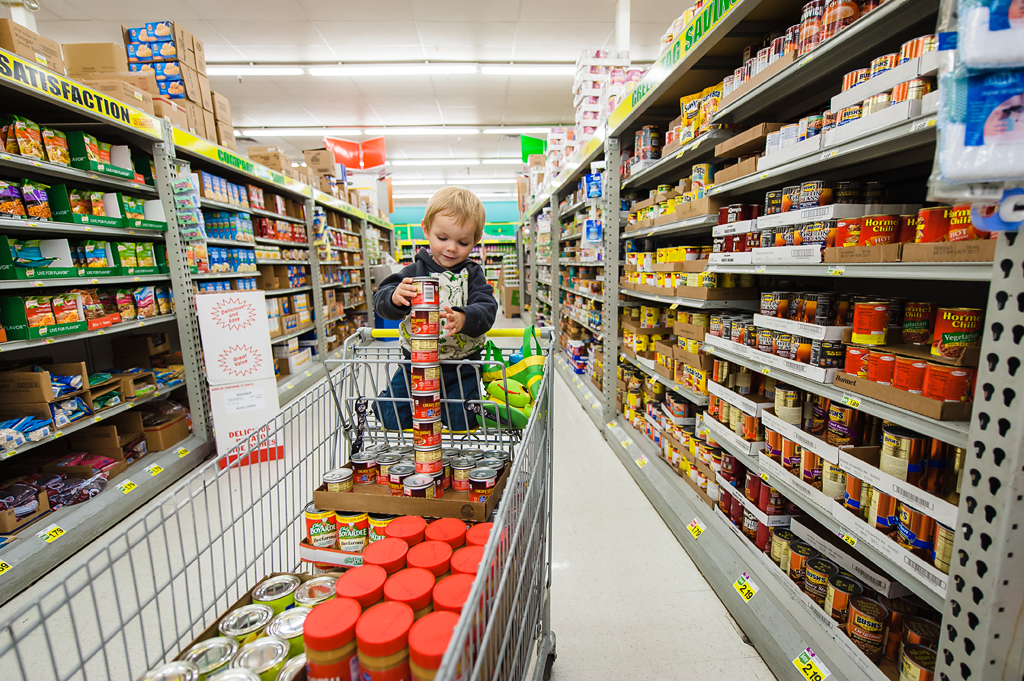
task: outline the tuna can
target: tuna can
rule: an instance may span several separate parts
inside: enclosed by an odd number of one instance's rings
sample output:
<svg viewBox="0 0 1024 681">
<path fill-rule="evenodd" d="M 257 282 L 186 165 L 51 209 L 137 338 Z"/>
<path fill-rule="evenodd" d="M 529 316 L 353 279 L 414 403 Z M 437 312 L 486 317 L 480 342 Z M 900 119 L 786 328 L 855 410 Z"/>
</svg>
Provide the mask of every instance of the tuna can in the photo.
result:
<svg viewBox="0 0 1024 681">
<path fill-rule="evenodd" d="M 952 558 L 952 549 L 955 538 L 955 534 L 953 528 L 948 527 L 936 521 L 931 554 L 931 559 L 934 566 L 945 574 L 949 573 L 950 566 Z"/>
<path fill-rule="evenodd" d="M 440 444 L 430 448 L 417 448 L 415 454 L 415 462 L 414 466 L 417 474 L 433 474 L 442 471 L 443 465 L 441 459 L 441 449 Z"/>
<path fill-rule="evenodd" d="M 875 301 L 871 302 L 858 302 L 854 304 L 854 309 L 851 340 L 853 344 L 868 345 L 884 345 L 886 340 L 886 332 L 888 324 L 888 316 L 890 303 L 886 301 Z"/>
<path fill-rule="evenodd" d="M 869 350 L 868 357 L 867 380 L 883 385 L 891 385 L 895 368 L 896 355 L 890 353 L 878 350 Z"/>
<path fill-rule="evenodd" d="M 439 392 L 415 393 L 412 394 L 413 408 L 413 418 L 417 420 L 429 420 L 441 417 L 441 398 Z"/>
<path fill-rule="evenodd" d="M 435 277 L 417 277 L 412 279 L 412 284 L 419 289 L 410 302 L 411 306 L 414 308 L 424 307 L 437 309 L 439 305 L 439 280 Z"/>
<path fill-rule="evenodd" d="M 811 344 L 810 364 L 822 368 L 842 368 L 844 361 L 844 345 L 839 341 L 824 341 L 814 340 Z"/>
<path fill-rule="evenodd" d="M 964 308 L 938 308 L 931 354 L 938 357 L 955 358 L 960 358 L 967 347 L 976 347 L 980 342 L 980 335 L 982 314 L 980 309 Z"/>
<path fill-rule="evenodd" d="M 835 621 L 842 624 L 847 622 L 850 599 L 861 596 L 863 592 L 863 586 L 856 581 L 840 574 L 829 576 L 826 597 L 823 607 L 824 611 Z"/>
<path fill-rule="evenodd" d="M 894 388 L 915 394 L 922 394 L 924 379 L 927 362 L 919 359 L 897 356 L 892 384 Z"/>
<path fill-rule="evenodd" d="M 894 242 L 899 222 L 899 215 L 868 215 L 863 218 L 861 227 L 859 245 L 864 246 L 889 244 Z"/>
<path fill-rule="evenodd" d="M 930 399 L 940 400 L 946 402 L 963 402 L 969 399 L 971 387 L 970 383 L 974 370 L 970 368 L 954 367 L 930 362 L 926 365 L 922 388 L 922 394 Z"/>
<path fill-rule="evenodd" d="M 377 484 L 385 487 L 389 486 L 389 470 L 391 466 L 400 463 L 401 458 L 398 454 L 390 453 L 384 453 L 376 455 L 377 471 Z"/>
<path fill-rule="evenodd" d="M 897 542 L 902 546 L 915 554 L 927 559 L 930 557 L 933 546 L 934 532 L 934 519 L 916 510 L 901 501 L 897 503 Z"/>
<path fill-rule="evenodd" d="M 436 338 L 440 332 L 440 312 L 436 309 L 414 309 L 409 316 L 410 332 L 411 337 L 416 338 Z"/>
<path fill-rule="evenodd" d="M 336 518 L 338 526 L 338 544 L 337 549 L 343 552 L 351 554 L 361 554 L 368 542 L 368 534 L 369 522 L 367 513 L 336 512 Z"/>
<path fill-rule="evenodd" d="M 435 488 L 434 478 L 430 475 L 417 473 L 406 478 L 403 484 L 404 496 L 418 498 L 434 498 Z"/>
<path fill-rule="evenodd" d="M 889 598 L 881 595 L 878 600 L 890 613 L 886 621 L 886 636 L 883 653 L 886 658 L 897 662 L 902 642 L 903 623 L 906 618 L 917 615 L 917 607 L 906 600 Z"/>
<path fill-rule="evenodd" d="M 845 74 L 842 84 L 842 91 L 845 91 L 859 84 L 867 81 L 870 77 L 870 68 L 864 68 L 862 69 L 858 69 Z"/>
<path fill-rule="evenodd" d="M 850 345 L 846 347 L 844 367 L 844 371 L 849 374 L 863 378 L 867 378 L 867 368 L 868 350 Z"/>
<path fill-rule="evenodd" d="M 367 485 L 376 484 L 378 471 L 375 454 L 361 452 L 352 455 L 351 460 L 353 475 L 353 481 L 355 485 Z"/>
<path fill-rule="evenodd" d="M 862 110 L 860 104 L 856 104 L 840 110 L 837 114 L 837 127 L 841 127 L 847 124 L 860 119 Z"/>
<path fill-rule="evenodd" d="M 439 417 L 437 418 L 423 421 L 414 419 L 413 424 L 413 434 L 414 446 L 418 452 L 423 449 L 432 449 L 441 445 L 441 437 L 442 425 Z"/>
<path fill-rule="evenodd" d="M 927 466 L 929 439 L 904 427 L 893 425 L 886 425 L 883 429 L 882 445 L 879 466 L 880 470 L 898 479 L 910 483 L 918 487 Z"/>
<path fill-rule="evenodd" d="M 899 680 L 914 681 L 934 681 L 934 671 L 937 659 L 937 650 L 923 645 L 910 644 L 903 647 L 899 667 Z"/>
<path fill-rule="evenodd" d="M 803 585 L 803 591 L 820 607 L 824 607 L 827 595 L 829 579 L 838 574 L 838 567 L 832 563 L 820 557 L 811 557 L 804 563 L 805 579 Z"/>
<path fill-rule="evenodd" d="M 469 473 L 470 490 L 469 497 L 471 502 L 486 503 L 489 499 L 497 482 L 499 472 L 492 468 L 481 467 L 473 470 Z"/>
<path fill-rule="evenodd" d="M 940 628 L 937 623 L 919 616 L 910 616 L 903 619 L 901 642 L 904 648 L 910 645 L 919 645 L 931 648 L 937 646 L 940 636 Z"/>
<path fill-rule="evenodd" d="M 391 496 L 404 496 L 404 480 L 416 473 L 414 464 L 400 463 L 390 466 L 388 473 L 389 486 Z"/>
<path fill-rule="evenodd" d="M 771 530 L 772 539 L 771 537 L 770 556 L 772 562 L 788 572 L 790 559 L 789 555 L 791 542 L 799 541 L 799 537 L 789 529 L 784 527 L 776 527 Z"/>
<path fill-rule="evenodd" d="M 899 62 L 899 55 L 896 53 L 890 53 L 876 58 L 870 62 L 870 78 L 873 78 L 897 66 Z"/>
<path fill-rule="evenodd" d="M 346 468 L 339 468 L 326 472 L 321 479 L 329 492 L 343 493 L 352 492 L 353 488 L 353 470 Z"/>
<path fill-rule="evenodd" d="M 798 586 L 802 587 L 806 578 L 806 564 L 807 560 L 818 556 L 818 552 L 808 544 L 797 541 L 791 541 L 789 547 L 790 559 L 788 573 L 791 580 L 795 582 Z"/>
<path fill-rule="evenodd" d="M 847 624 L 847 634 L 853 641 L 871 661 L 876 662 L 881 658 L 884 640 L 884 632 L 885 624 L 890 612 L 878 601 L 862 596 L 850 598 Z"/>
<path fill-rule="evenodd" d="M 934 303 L 926 302 L 908 302 L 904 308 L 902 324 L 902 340 L 903 344 L 920 345 L 931 345 L 937 312 L 937 307 Z"/>
<path fill-rule="evenodd" d="M 410 349 L 411 361 L 415 364 L 425 364 L 432 363 L 436 364 L 439 360 L 438 341 L 436 338 L 410 338 Z"/>
</svg>

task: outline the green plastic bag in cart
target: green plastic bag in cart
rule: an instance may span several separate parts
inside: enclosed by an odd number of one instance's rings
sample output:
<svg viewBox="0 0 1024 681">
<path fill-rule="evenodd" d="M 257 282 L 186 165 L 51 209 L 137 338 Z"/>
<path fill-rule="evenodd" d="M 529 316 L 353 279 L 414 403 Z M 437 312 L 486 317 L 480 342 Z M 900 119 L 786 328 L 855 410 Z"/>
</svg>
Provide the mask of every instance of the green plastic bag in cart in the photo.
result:
<svg viewBox="0 0 1024 681">
<path fill-rule="evenodd" d="M 531 325 L 524 330 L 521 353 L 523 358 L 514 364 L 507 366 L 500 350 L 489 339 L 485 346 L 483 354 L 484 362 L 482 380 L 486 383 L 503 379 L 502 368 L 505 369 L 504 377 L 518 381 L 530 391 L 532 399 L 536 399 L 543 373 L 544 359 L 539 341 L 535 335 L 535 327 Z"/>
</svg>

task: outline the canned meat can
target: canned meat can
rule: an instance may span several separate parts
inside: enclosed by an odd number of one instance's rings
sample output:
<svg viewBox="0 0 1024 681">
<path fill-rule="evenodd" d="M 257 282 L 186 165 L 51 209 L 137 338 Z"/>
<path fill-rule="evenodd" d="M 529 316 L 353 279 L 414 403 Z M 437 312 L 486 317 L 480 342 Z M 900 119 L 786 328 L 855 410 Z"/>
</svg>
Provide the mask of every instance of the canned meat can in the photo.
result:
<svg viewBox="0 0 1024 681">
<path fill-rule="evenodd" d="M 389 484 L 389 488 L 391 496 L 404 496 L 404 483 L 405 479 L 416 473 L 414 464 L 406 463 L 399 463 L 389 467 L 388 476 Z"/>
<path fill-rule="evenodd" d="M 430 339 L 424 338 L 411 338 L 409 342 L 410 346 L 411 361 L 414 363 L 437 363 L 439 359 L 438 339 L 434 338 Z"/>
<path fill-rule="evenodd" d="M 850 598 L 847 625 L 847 634 L 853 641 L 871 661 L 876 662 L 880 659 L 883 647 L 885 623 L 889 615 L 889 611 L 878 601 L 862 596 Z"/>
<path fill-rule="evenodd" d="M 412 393 L 413 407 L 413 418 L 424 421 L 441 417 L 441 398 L 439 392 L 428 392 L 424 393 Z"/>
<path fill-rule="evenodd" d="M 376 457 L 373 453 L 359 452 L 351 456 L 351 460 L 353 474 L 352 478 L 355 485 L 367 485 L 376 484 L 377 478 L 377 470 Z"/>
<path fill-rule="evenodd" d="M 892 382 L 893 387 L 914 394 L 921 394 L 923 390 L 924 379 L 927 363 L 923 360 L 907 357 L 897 356 Z"/>
<path fill-rule="evenodd" d="M 440 391 L 441 385 L 441 369 L 439 365 L 435 364 L 421 364 L 423 365 L 412 364 L 410 372 L 410 387 L 413 392 L 436 392 Z"/>
<path fill-rule="evenodd" d="M 431 448 L 417 448 L 415 452 L 415 458 L 414 467 L 417 474 L 434 474 L 443 470 L 441 448 L 439 444 L 438 446 Z"/>
<path fill-rule="evenodd" d="M 436 338 L 440 332 L 440 314 L 438 310 L 434 309 L 414 309 L 409 316 L 410 328 L 410 335 L 415 338 Z"/>
<path fill-rule="evenodd" d="M 413 436 L 414 446 L 417 450 L 434 448 L 441 445 L 441 437 L 442 425 L 439 417 L 429 420 L 413 420 Z"/>
<path fill-rule="evenodd" d="M 376 455 L 377 473 L 377 484 L 385 487 L 389 485 L 388 473 L 391 466 L 400 463 L 401 459 L 400 455 L 392 453 L 384 453 Z"/>
<path fill-rule="evenodd" d="M 433 478 L 430 474 L 423 474 L 417 473 L 408 477 L 404 481 L 404 496 L 408 497 L 423 498 L 429 498 L 431 499 L 435 497 L 435 482 Z"/>
<path fill-rule="evenodd" d="M 918 220 L 915 238 L 915 243 L 929 243 L 940 242 L 948 240 L 948 236 L 955 211 L 954 207 L 946 206 L 923 208 L 918 211 Z"/>
<path fill-rule="evenodd" d="M 908 302 L 904 308 L 902 327 L 902 343 L 913 345 L 930 345 L 933 339 L 933 331 L 937 314 L 937 307 L 934 303 L 926 302 Z"/>
<path fill-rule="evenodd" d="M 854 309 L 851 340 L 854 344 L 869 345 L 885 345 L 890 303 L 886 301 L 874 301 L 872 302 L 858 302 L 854 304 Z"/>
<path fill-rule="evenodd" d="M 437 310 L 439 303 L 439 282 L 437 278 L 433 277 L 417 277 L 413 279 L 413 285 L 417 287 L 418 291 L 410 301 L 413 308 L 422 307 L 432 307 Z"/>
<path fill-rule="evenodd" d="M 931 354 L 935 356 L 951 358 L 960 358 L 967 347 L 975 347 L 980 344 L 982 315 L 980 309 L 966 308 L 939 308 L 937 312 Z"/>
<path fill-rule="evenodd" d="M 882 245 L 894 242 L 899 224 L 899 215 L 870 215 L 863 217 L 860 233 L 859 245 Z"/>
<path fill-rule="evenodd" d="M 970 368 L 950 366 L 929 362 L 925 369 L 922 392 L 925 397 L 946 402 L 963 402 L 970 400 L 971 381 L 974 370 Z"/>
</svg>

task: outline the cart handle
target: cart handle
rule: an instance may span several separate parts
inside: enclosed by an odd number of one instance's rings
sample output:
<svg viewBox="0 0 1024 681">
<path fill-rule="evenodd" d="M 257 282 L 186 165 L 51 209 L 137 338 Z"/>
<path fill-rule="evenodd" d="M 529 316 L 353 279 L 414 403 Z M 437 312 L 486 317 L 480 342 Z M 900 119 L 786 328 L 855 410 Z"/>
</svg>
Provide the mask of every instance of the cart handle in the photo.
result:
<svg viewBox="0 0 1024 681">
<path fill-rule="evenodd" d="M 506 337 L 522 338 L 526 329 L 490 329 L 486 335 L 491 338 Z M 370 329 L 370 336 L 373 338 L 395 338 L 399 337 L 399 329 L 375 329 Z M 535 337 L 546 339 L 550 336 L 551 331 L 551 327 L 535 328 L 534 333 Z"/>
</svg>

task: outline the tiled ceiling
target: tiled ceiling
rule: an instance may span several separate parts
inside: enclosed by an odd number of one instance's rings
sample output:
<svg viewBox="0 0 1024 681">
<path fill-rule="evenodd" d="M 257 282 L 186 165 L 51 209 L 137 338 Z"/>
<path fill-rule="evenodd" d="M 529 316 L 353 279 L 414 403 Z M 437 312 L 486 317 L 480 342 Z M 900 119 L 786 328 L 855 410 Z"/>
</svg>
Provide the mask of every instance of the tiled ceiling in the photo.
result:
<svg viewBox="0 0 1024 681">
<path fill-rule="evenodd" d="M 325 63 L 446 61 L 572 63 L 584 49 L 615 48 L 615 0 L 390 0 L 371 2 L 304 0 L 136 0 L 130 3 L 113 0 L 39 0 L 38 31 L 59 42 L 121 42 L 121 26 L 139 26 L 147 21 L 175 20 L 204 42 L 208 63 Z M 319 126 L 457 125 L 482 127 L 573 125 L 572 76 L 500 76 L 476 74 L 443 76 L 351 77 L 211 77 L 211 87 L 230 98 L 235 128 Z M 387 159 L 511 157 L 519 155 L 519 139 L 483 134 L 462 136 L 386 136 Z M 657 57 L 662 32 L 693 0 L 631 0 L 631 53 L 634 63 L 649 63 Z M 402 167 L 392 170 L 396 179 L 508 178 L 521 168 L 506 165 L 463 167 Z M 299 160 L 302 149 L 322 147 L 319 137 L 276 137 L 263 134 L 252 141 L 240 140 L 240 150 L 251 144 L 279 146 Z"/>
</svg>

